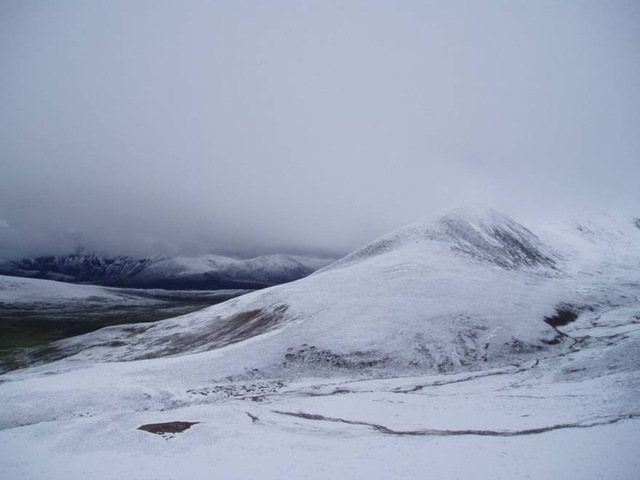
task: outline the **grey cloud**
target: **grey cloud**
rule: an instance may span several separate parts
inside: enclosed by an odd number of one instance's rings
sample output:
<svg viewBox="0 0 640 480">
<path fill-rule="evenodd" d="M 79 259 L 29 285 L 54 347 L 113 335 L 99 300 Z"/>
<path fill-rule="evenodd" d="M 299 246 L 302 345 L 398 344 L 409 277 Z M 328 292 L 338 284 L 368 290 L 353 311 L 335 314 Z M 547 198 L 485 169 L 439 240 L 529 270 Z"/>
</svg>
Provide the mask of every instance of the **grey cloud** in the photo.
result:
<svg viewBox="0 0 640 480">
<path fill-rule="evenodd" d="M 280 251 L 344 253 L 393 228 L 455 206 L 478 202 L 520 217 L 538 219 L 588 209 L 640 211 L 637 183 L 640 147 L 640 9 L 637 2 L 195 2 L 61 1 L 4 1 L 0 7 L 0 245 L 0 256 L 66 251 L 79 246 L 121 253 L 222 252 L 243 255 Z"/>
</svg>

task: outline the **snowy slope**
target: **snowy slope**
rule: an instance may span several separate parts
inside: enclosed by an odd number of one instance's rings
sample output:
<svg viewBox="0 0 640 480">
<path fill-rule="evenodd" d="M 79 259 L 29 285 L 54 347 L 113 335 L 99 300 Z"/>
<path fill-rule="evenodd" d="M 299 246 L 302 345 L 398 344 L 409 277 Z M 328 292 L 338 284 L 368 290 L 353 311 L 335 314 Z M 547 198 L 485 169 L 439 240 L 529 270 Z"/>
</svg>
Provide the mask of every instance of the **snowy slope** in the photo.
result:
<svg viewBox="0 0 640 480">
<path fill-rule="evenodd" d="M 0 313 L 33 312 L 46 316 L 52 313 L 77 313 L 81 315 L 95 314 L 117 308 L 119 312 L 134 307 L 143 307 L 147 309 L 175 302 L 181 302 L 210 305 L 231 297 L 246 293 L 250 290 L 182 291 L 172 291 L 157 289 L 133 289 L 71 284 L 63 282 L 0 275 Z"/>
<path fill-rule="evenodd" d="M 46 308 L 64 308 L 81 303 L 86 306 L 101 306 L 109 304 L 125 305 L 137 305 L 149 303 L 150 299 L 130 294 L 124 291 L 104 287 L 84 285 L 76 285 L 48 280 L 32 279 L 0 275 L 0 306 L 5 309 L 16 309 L 27 308 L 31 309 Z"/>
<path fill-rule="evenodd" d="M 84 255 L 52 256 L 0 262 L 0 274 L 48 279 L 68 282 L 91 283 L 110 286 L 142 288 L 191 289 L 261 288 L 299 279 L 326 265 L 330 260 L 309 257 L 299 257 L 287 255 L 269 255 L 248 259 L 237 259 L 215 255 L 168 257 L 170 258 L 139 258 L 123 256 L 115 257 L 98 254 Z"/>
<path fill-rule="evenodd" d="M 59 361 L 0 375 L 0 457 L 4 478 L 139 478 L 143 479 L 208 478 L 426 478 L 590 478 L 635 479 L 640 465 L 636 451 L 640 436 L 640 309 L 640 230 L 632 219 L 596 218 L 574 225 L 528 230 L 496 212 L 476 209 L 459 211 L 402 229 L 305 279 L 241 297 L 196 313 L 152 324 L 113 327 L 55 344 L 59 355 L 73 355 Z M 137 429 L 142 425 L 177 421 L 196 422 L 183 433 L 156 435 Z M 575 321 L 563 326 L 556 309 L 577 315 Z"/>
</svg>

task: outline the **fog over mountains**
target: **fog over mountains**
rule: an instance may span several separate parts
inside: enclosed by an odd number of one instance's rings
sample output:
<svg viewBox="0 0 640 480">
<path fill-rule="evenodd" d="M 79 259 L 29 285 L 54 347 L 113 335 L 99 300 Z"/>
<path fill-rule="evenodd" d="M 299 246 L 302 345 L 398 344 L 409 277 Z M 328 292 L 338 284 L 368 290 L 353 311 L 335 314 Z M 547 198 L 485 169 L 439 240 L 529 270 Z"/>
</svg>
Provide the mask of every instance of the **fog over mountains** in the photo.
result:
<svg viewBox="0 0 640 480">
<path fill-rule="evenodd" d="M 406 223 L 474 202 L 492 207 L 524 221 L 542 222 L 556 216 L 593 211 L 634 214 L 640 207 L 635 179 L 640 175 L 640 68 L 638 60 L 640 9 L 636 2 L 547 1 L 525 2 L 348 2 L 313 2 L 313 6 L 287 0 L 259 4 L 190 1 L 188 7 L 168 1 L 115 5 L 107 1 L 59 0 L 57 9 L 45 0 L 3 2 L 0 10 L 0 164 L 0 259 L 69 254 L 84 246 L 86 251 L 136 257 L 217 254 L 246 258 L 276 253 L 338 257 Z"/>
</svg>

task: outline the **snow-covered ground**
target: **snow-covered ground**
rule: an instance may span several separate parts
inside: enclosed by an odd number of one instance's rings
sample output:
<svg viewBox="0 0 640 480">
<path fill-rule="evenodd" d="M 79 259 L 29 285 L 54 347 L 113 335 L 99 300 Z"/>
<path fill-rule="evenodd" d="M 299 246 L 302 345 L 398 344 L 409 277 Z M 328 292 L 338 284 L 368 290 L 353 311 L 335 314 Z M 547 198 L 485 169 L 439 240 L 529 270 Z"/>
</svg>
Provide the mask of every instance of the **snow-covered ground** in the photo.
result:
<svg viewBox="0 0 640 480">
<path fill-rule="evenodd" d="M 137 305 L 151 302 L 148 298 L 141 297 L 125 290 L 95 286 L 75 285 L 55 281 L 24 278 L 0 275 L 0 304 L 4 308 L 41 308 L 45 307 L 58 308 L 63 308 L 78 302 L 82 302 L 86 304 L 112 304 Z"/>
<path fill-rule="evenodd" d="M 80 311 L 98 313 L 102 311 L 109 311 L 115 308 L 126 310 L 131 308 L 161 306 L 168 303 L 186 300 L 191 301 L 216 303 L 216 300 L 240 295 L 250 290 L 183 291 L 170 291 L 159 289 L 131 289 L 84 285 L 78 285 L 49 280 L 34 279 L 0 275 L 0 307 L 2 312 L 33 312 L 37 313 L 50 312 L 61 314 L 67 312 L 71 313 Z"/>
<path fill-rule="evenodd" d="M 518 478 L 635 479 L 640 465 L 636 449 L 640 441 L 638 352 L 640 337 L 638 324 L 619 325 L 623 312 L 617 312 L 615 321 L 599 320 L 599 326 L 590 327 L 591 320 L 571 332 L 591 342 L 566 355 L 476 372 L 369 380 L 319 379 L 302 381 L 208 382 L 206 365 L 212 353 L 172 358 L 167 376 L 157 375 L 165 360 L 99 364 L 73 370 L 52 366 L 14 376 L 2 385 L 3 429 L 0 433 L 0 458 L 4 478 L 140 478 L 158 479 L 205 478 L 245 479 L 250 478 L 389 478 Z M 200 422 L 181 434 L 159 436 L 137 429 L 144 424 L 175 421 Z M 172 377 L 179 370 L 188 371 L 200 369 L 200 383 Z"/>
<path fill-rule="evenodd" d="M 303 280 L 247 295 L 195 313 L 150 325 L 113 327 L 57 343 L 55 347 L 69 358 L 0 375 L 0 461 L 4 478 L 503 478 L 637 478 L 640 462 L 636 452 L 640 436 L 640 230 L 633 221 L 603 217 L 567 227 L 536 230 L 537 235 L 496 212 L 474 209 L 454 212 L 433 222 L 419 223 L 393 233 Z M 198 422 L 182 433 L 158 435 L 137 429 L 142 425 L 177 421 Z"/>
</svg>

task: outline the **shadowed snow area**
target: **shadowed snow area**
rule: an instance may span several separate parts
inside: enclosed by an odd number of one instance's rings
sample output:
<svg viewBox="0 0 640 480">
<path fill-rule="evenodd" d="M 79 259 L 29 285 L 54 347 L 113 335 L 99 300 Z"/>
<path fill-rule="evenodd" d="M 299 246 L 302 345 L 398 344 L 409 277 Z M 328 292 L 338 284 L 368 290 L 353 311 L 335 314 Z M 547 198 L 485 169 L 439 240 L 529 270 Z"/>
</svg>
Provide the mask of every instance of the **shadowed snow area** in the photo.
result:
<svg viewBox="0 0 640 480">
<path fill-rule="evenodd" d="M 436 478 L 600 478 L 634 478 L 640 465 L 633 451 L 640 438 L 640 302 L 640 231 L 631 219 L 602 216 L 573 224 L 529 229 L 494 211 L 474 208 L 454 211 L 436 220 L 418 223 L 392 233 L 300 281 L 251 293 L 194 313 L 152 324 L 115 326 L 54 343 L 36 361 L 57 360 L 0 375 L 0 458 L 9 465 L 9 477 L 45 478 L 48 465 L 56 478 L 68 478 L 81 471 L 93 478 L 127 477 L 132 465 L 145 465 L 140 478 L 179 478 L 187 472 L 234 478 L 362 478 L 363 472 L 375 478 L 423 478 L 427 470 Z M 141 425 L 191 425 L 164 438 L 138 430 Z M 64 464 L 48 451 L 63 452 L 73 458 Z M 26 453 L 43 457 L 43 464 L 31 464 Z M 259 472 L 246 462 L 247 451 L 252 452 L 252 464 L 261 465 Z M 99 468 L 107 464 L 117 465 L 106 472 Z M 456 461 L 463 450 L 467 462 Z"/>
</svg>

